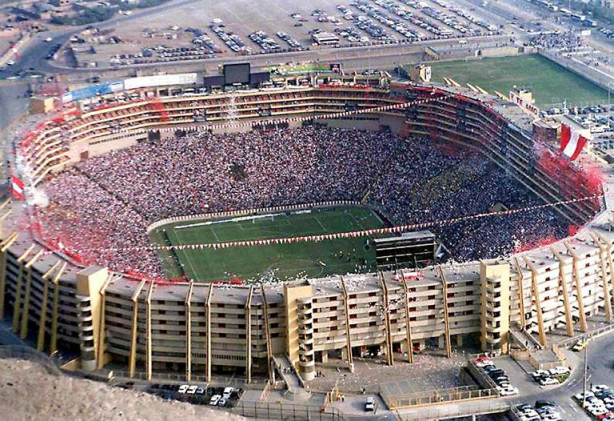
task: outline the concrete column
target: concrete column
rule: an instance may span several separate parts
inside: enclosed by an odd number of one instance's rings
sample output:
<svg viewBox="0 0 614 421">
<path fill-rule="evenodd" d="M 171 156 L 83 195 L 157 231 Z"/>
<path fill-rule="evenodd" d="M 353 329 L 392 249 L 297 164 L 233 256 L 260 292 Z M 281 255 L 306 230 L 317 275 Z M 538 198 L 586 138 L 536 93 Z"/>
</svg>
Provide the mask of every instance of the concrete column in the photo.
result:
<svg viewBox="0 0 614 421">
<path fill-rule="evenodd" d="M 106 340 L 106 328 L 105 324 L 106 310 L 106 290 L 109 285 L 113 281 L 113 276 L 111 274 L 107 279 L 99 293 L 100 299 L 100 312 L 99 318 L 100 318 L 98 339 L 97 356 L 97 369 L 101 370 L 107 362 L 111 360 L 110 354 L 105 352 L 106 350 L 105 346 Z"/>
<path fill-rule="evenodd" d="M 524 291 L 523 283 L 524 277 L 522 269 L 518 261 L 518 258 L 514 258 L 514 261 L 517 272 L 518 290 L 519 305 L 521 329 L 525 329 L 526 325 L 525 314 Z"/>
<path fill-rule="evenodd" d="M 400 272 L 404 293 L 405 326 L 406 332 L 406 340 L 405 345 L 409 364 L 413 363 L 413 343 L 412 339 L 410 318 L 409 305 L 409 289 L 407 285 L 407 280 L 405 279 L 403 269 Z"/>
<path fill-rule="evenodd" d="M 56 276 L 54 280 L 54 291 L 52 307 L 52 321 L 51 334 L 50 351 L 50 355 L 55 353 L 57 349 L 57 340 L 59 320 L 59 292 L 60 288 L 59 281 L 60 276 Z M 64 264 L 64 269 L 66 266 L 66 261 Z"/>
<path fill-rule="evenodd" d="M 352 371 L 353 364 L 353 360 L 351 338 L 350 318 L 349 309 L 349 301 L 347 289 L 344 281 L 342 277 L 340 279 L 344 297 L 345 329 L 346 327 L 346 349 L 345 356 L 342 350 L 342 358 L 347 361 L 349 367 Z"/>
<path fill-rule="evenodd" d="M 152 296 L 155 284 L 151 280 L 148 291 L 146 301 L 146 378 L 149 382 L 152 378 L 153 356 L 152 326 Z"/>
<path fill-rule="evenodd" d="M 538 271 L 534 264 L 525 256 L 524 258 L 531 271 L 532 275 L 532 290 L 537 312 L 538 325 L 539 339 L 540 344 L 545 348 L 547 345 L 546 333 L 545 332 L 543 320 L 543 314 L 541 306 L 541 302 L 539 292 L 539 286 L 537 280 Z"/>
<path fill-rule="evenodd" d="M 22 286 L 24 275 L 25 270 L 23 262 L 34 248 L 34 244 L 32 244 L 22 255 L 18 257 L 17 261 L 19 268 L 18 278 L 17 283 L 15 288 L 15 292 L 13 314 L 13 323 L 12 328 L 15 333 L 18 331 L 20 325 L 20 321 L 22 301 Z"/>
<path fill-rule="evenodd" d="M 4 306 L 6 287 L 6 275 L 7 255 L 7 251 L 18 237 L 17 233 L 13 233 L 0 243 L 0 319 L 4 319 Z"/>
<path fill-rule="evenodd" d="M 252 375 L 252 331 L 251 320 L 252 316 L 251 307 L 254 286 L 252 285 L 249 290 L 248 295 L 245 306 L 246 314 L 245 313 L 246 327 L 246 380 L 249 385 L 251 383 Z"/>
<path fill-rule="evenodd" d="M 578 262 L 579 258 L 573 249 L 568 243 L 564 243 L 565 247 L 566 247 L 568 252 L 572 257 L 572 261 L 573 279 L 576 289 L 577 302 L 578 302 L 580 329 L 581 327 L 582 332 L 587 332 L 588 328 L 583 300 L 582 286 L 580 283 L 580 277 L 578 267 Z"/>
<path fill-rule="evenodd" d="M 137 340 L 138 338 L 138 299 L 141 292 L 145 285 L 146 281 L 142 280 L 137 288 L 132 295 L 131 300 L 133 304 L 133 316 L 132 320 L 131 341 L 130 351 L 129 358 L 129 374 L 130 378 L 133 378 L 136 370 L 137 346 L 138 344 Z"/>
<path fill-rule="evenodd" d="M 566 323 L 566 329 L 568 336 L 573 337 L 574 335 L 574 326 L 570 303 L 569 302 L 568 286 L 567 285 L 565 271 L 565 261 L 562 255 L 553 248 L 552 249 L 554 256 L 558 259 L 559 263 L 559 282 L 562 293 L 565 311 Z"/>
<path fill-rule="evenodd" d="M 451 347 L 451 343 L 449 321 L 449 317 L 448 300 L 447 296 L 448 292 L 447 287 L 447 280 L 444 273 L 443 269 L 439 265 L 439 271 L 442 283 L 443 308 L 444 316 L 444 335 L 446 356 L 450 359 L 452 352 Z"/>
<path fill-rule="evenodd" d="M 20 338 L 24 340 L 27 336 L 28 331 L 29 313 L 31 291 L 32 277 L 32 269 L 31 269 L 33 265 L 43 252 L 43 250 L 39 250 L 25 265 L 26 275 L 26 283 L 22 316 L 20 330 Z"/>
<path fill-rule="evenodd" d="M 385 345 L 385 349 L 387 360 L 388 365 L 394 365 L 393 347 L 391 330 L 390 309 L 390 304 L 388 294 L 388 289 L 382 272 L 380 272 L 379 275 L 382 288 L 384 308 L 383 307 L 385 323 L 386 340 Z"/>
<path fill-rule="evenodd" d="M 608 266 L 610 270 L 610 281 L 609 283 L 612 294 L 610 295 L 614 295 L 614 261 L 612 255 L 612 245 L 606 238 L 599 234 L 595 233 L 597 237 L 601 239 L 606 246 L 606 252 L 608 260 Z"/>
<path fill-rule="evenodd" d="M 446 345 L 445 334 L 443 334 L 438 337 L 438 347 L 442 349 L 445 349 Z"/>
<path fill-rule="evenodd" d="M 78 324 L 80 341 L 81 361 L 81 368 L 88 371 L 94 371 L 97 367 L 97 356 L 98 350 L 101 319 L 104 317 L 101 314 L 101 296 L 100 291 L 106 284 L 109 279 L 108 269 L 96 266 L 92 266 L 82 270 L 76 274 L 77 281 L 76 296 L 78 303 Z"/>
<path fill-rule="evenodd" d="M 608 322 L 612 322 L 612 307 L 610 291 L 609 278 L 607 274 L 606 265 L 606 256 L 607 251 L 606 247 L 602 245 L 600 241 L 597 237 L 593 235 L 592 237 L 599 249 L 601 271 L 602 285 L 604 297 L 604 305 L 605 317 Z"/>
<path fill-rule="evenodd" d="M 328 362 L 328 351 L 321 351 L 321 361 L 323 364 L 327 364 Z"/>
<path fill-rule="evenodd" d="M 42 280 L 44 284 L 43 291 L 43 295 L 39 317 L 39 328 L 37 340 L 37 351 L 42 352 L 44 348 L 45 333 L 48 301 L 50 276 L 60 265 L 62 261 L 58 261 L 43 275 Z M 61 277 L 61 272 L 63 272 L 63 267 L 59 273 Z M 66 263 L 64 263 L 65 268 Z"/>
<path fill-rule="evenodd" d="M 194 283 L 193 281 L 190 281 L 187 294 L 185 300 L 186 324 L 185 328 L 186 330 L 186 363 L 185 361 L 186 369 L 186 381 L 191 382 L 192 362 L 192 329 L 191 306 L 191 299 L 193 291 Z"/>
<path fill-rule="evenodd" d="M 205 305 L 206 313 L 206 374 L 207 382 L 211 382 L 212 374 L 212 350 L 211 327 L 211 308 L 210 306 L 214 287 L 212 283 L 210 283 Z"/>
</svg>

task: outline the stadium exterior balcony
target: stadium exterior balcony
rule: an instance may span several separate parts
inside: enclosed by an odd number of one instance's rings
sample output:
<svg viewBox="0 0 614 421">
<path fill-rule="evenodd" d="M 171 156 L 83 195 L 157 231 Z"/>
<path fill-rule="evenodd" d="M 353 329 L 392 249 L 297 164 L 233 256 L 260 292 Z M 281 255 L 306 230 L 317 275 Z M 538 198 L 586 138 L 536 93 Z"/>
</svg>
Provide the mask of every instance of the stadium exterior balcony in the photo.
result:
<svg viewBox="0 0 614 421">
<path fill-rule="evenodd" d="M 495 346 L 495 347 L 501 344 L 501 338 L 495 338 L 489 335 L 487 335 L 485 339 L 488 344 L 491 345 Z"/>
</svg>

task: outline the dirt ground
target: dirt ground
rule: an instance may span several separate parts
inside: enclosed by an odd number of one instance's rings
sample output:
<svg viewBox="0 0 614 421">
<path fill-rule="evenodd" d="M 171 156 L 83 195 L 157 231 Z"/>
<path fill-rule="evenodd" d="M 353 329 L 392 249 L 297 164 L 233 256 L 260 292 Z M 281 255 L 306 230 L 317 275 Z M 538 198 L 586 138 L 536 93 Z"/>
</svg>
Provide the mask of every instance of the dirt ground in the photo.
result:
<svg viewBox="0 0 614 421">
<path fill-rule="evenodd" d="M 178 420 L 186 421 L 197 420 L 212 420 L 239 421 L 245 418 L 216 410 L 178 402 L 167 402 L 148 394 L 108 387 L 104 384 L 86 380 L 48 374 L 43 367 L 33 362 L 11 359 L 1 359 L 0 364 L 0 419 L 5 421 L 42 420 Z"/>
<path fill-rule="evenodd" d="M 322 374 L 309 383 L 311 388 L 319 390 L 330 390 L 337 385 L 341 391 L 347 393 L 359 393 L 363 387 L 370 393 L 384 392 L 397 388 L 396 383 L 411 379 L 415 389 L 399 391 L 395 393 L 413 393 L 423 390 L 430 390 L 456 387 L 461 385 L 458 375 L 460 367 L 466 364 L 467 358 L 464 353 L 454 350 L 451 358 L 447 358 L 437 351 L 415 355 L 413 364 L 409 364 L 401 354 L 395 354 L 395 365 L 387 366 L 383 357 L 367 359 L 354 358 L 355 370 L 353 374 L 344 368 L 338 369 L 335 365 L 339 366 L 343 365 L 340 360 L 330 359 L 327 365 L 316 363 L 316 370 Z"/>
</svg>

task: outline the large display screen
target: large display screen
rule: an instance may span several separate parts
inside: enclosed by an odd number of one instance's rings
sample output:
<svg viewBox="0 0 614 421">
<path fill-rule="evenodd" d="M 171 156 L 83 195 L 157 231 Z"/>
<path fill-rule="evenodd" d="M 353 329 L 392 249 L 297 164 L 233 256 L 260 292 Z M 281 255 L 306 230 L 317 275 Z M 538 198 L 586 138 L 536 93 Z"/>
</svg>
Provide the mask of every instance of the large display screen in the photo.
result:
<svg viewBox="0 0 614 421">
<path fill-rule="evenodd" d="M 237 84 L 235 83 L 246 84 L 250 83 L 250 63 L 241 63 L 239 64 L 230 64 L 224 65 L 223 70 L 226 85 Z"/>
</svg>

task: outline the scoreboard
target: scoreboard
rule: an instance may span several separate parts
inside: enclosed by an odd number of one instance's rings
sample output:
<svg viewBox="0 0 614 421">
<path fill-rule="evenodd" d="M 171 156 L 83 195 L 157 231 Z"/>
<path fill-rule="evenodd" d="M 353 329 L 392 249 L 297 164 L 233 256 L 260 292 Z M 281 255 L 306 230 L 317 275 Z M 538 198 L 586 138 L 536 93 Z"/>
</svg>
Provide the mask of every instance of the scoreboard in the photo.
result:
<svg viewBox="0 0 614 421">
<path fill-rule="evenodd" d="M 376 261 L 378 270 L 389 270 L 401 268 L 420 268 L 434 264 L 436 255 L 437 245 L 436 236 L 429 230 L 420 231 L 405 233 L 399 236 L 384 238 L 374 239 L 376 254 Z"/>
</svg>

